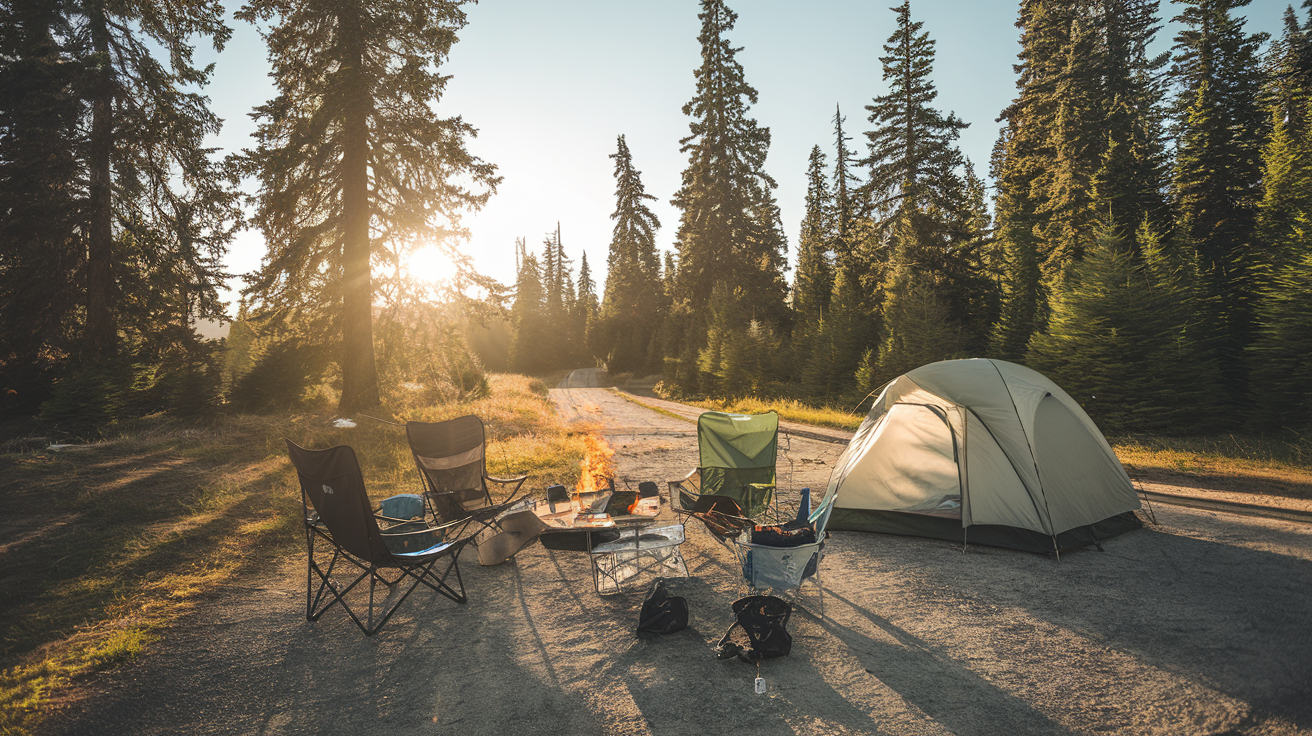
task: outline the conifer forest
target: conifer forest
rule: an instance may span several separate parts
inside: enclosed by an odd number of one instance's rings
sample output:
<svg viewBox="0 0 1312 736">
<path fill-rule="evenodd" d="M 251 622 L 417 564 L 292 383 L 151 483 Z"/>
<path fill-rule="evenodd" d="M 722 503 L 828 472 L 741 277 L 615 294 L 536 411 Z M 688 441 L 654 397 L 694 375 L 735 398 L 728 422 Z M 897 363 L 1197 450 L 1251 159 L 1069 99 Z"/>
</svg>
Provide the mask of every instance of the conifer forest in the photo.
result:
<svg viewBox="0 0 1312 736">
<path fill-rule="evenodd" d="M 772 136 L 733 34 L 739 15 L 723 0 L 700 0 L 700 60 L 685 105 L 681 180 L 676 191 L 649 191 L 623 131 L 613 140 L 613 232 L 602 276 L 565 238 L 568 225 L 516 243 L 513 284 L 481 276 L 458 248 L 461 215 L 484 207 L 502 182 L 497 166 L 471 153 L 472 124 L 433 111 L 448 81 L 441 67 L 468 18 L 459 0 L 248 0 L 236 19 L 259 24 L 277 94 L 251 113 L 259 129 L 250 148 L 220 157 L 203 142 L 220 125 L 202 90 L 213 69 L 193 61 L 198 43 L 220 49 L 232 33 L 216 0 L 161 3 L 112 0 L 0 0 L 0 405 L 6 413 L 58 422 L 104 422 L 134 412 L 265 411 L 315 400 L 315 386 L 331 385 L 333 406 L 351 414 L 417 391 L 433 402 L 485 392 L 488 357 L 471 340 L 476 327 L 500 324 L 509 334 L 504 367 L 531 375 L 598 364 L 615 374 L 661 375 L 657 390 L 671 397 L 780 397 L 851 410 L 884 383 L 917 366 L 949 358 L 992 357 L 1029 365 L 1065 388 L 1107 432 L 1302 432 L 1312 424 L 1312 0 L 1287 9 L 1277 37 L 1245 30 L 1245 0 L 1018 0 L 1014 96 L 998 102 L 996 120 L 964 121 L 938 103 L 936 47 L 908 0 L 889 10 L 892 33 L 882 42 L 881 77 L 864 109 L 815 109 L 832 130 L 788 176 L 805 176 L 805 213 L 798 232 L 784 233 L 774 178 L 764 170 Z M 235 316 L 219 300 L 225 251 L 241 227 L 261 232 L 269 248 L 257 270 L 244 274 Z M 420 242 L 438 243 L 458 275 L 438 292 L 406 276 L 407 251 Z M 990 161 L 970 161 L 958 143 L 968 125 L 998 127 Z M 191 326 L 200 318 L 235 319 L 225 340 L 202 340 Z M 668 199 L 678 222 L 661 222 L 650 205 Z M 1171 18 L 1179 30 L 1166 45 L 1153 43 Z"/>
</svg>

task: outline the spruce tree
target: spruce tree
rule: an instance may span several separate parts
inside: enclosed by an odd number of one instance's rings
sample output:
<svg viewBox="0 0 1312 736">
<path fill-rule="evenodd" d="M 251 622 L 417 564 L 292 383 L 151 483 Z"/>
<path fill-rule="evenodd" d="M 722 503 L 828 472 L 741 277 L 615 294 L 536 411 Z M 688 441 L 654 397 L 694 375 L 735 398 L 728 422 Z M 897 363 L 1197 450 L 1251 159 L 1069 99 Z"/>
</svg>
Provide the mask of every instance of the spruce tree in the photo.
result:
<svg viewBox="0 0 1312 736">
<path fill-rule="evenodd" d="M 101 1 L 65 5 L 80 36 L 76 46 L 84 53 L 84 92 L 89 111 L 86 169 L 88 179 L 85 353 L 92 358 L 109 359 L 119 353 L 119 332 L 131 289 L 124 286 L 123 279 L 145 278 L 162 288 L 191 293 L 203 300 L 209 314 L 217 314 L 216 288 L 223 275 L 217 266 L 237 216 L 235 195 L 204 145 L 204 138 L 219 131 L 220 122 L 207 106 L 207 97 L 183 89 L 206 85 L 212 68 L 194 66 L 190 38 L 207 36 L 220 51 L 232 32 L 223 22 L 223 8 L 212 0 L 185 0 L 160 13 L 148 5 Z M 193 245 L 200 248 L 189 264 L 177 265 Z M 163 267 L 143 274 L 142 264 L 159 264 Z M 167 53 L 167 64 L 156 59 L 157 52 Z"/>
<path fill-rule="evenodd" d="M 77 153 L 84 140 L 77 126 L 85 108 L 77 96 L 78 67 L 69 61 L 79 54 L 65 47 L 71 40 L 68 19 L 59 0 L 32 0 L 28 2 L 0 2 L 0 243 L 0 323 L 5 326 L 0 345 L 0 408 L 32 413 L 48 393 L 52 379 L 67 366 L 76 350 L 77 324 L 75 309 L 83 299 L 76 275 L 82 262 L 84 225 L 79 212 L 86 195 L 86 177 Z"/>
<path fill-rule="evenodd" d="M 1191 285 L 1190 263 L 1167 253 L 1153 233 L 1145 229 L 1136 235 L 1142 250 L 1137 257 L 1127 239 L 1110 232 L 1105 226 L 1081 262 L 1072 265 L 1054 294 L 1049 331 L 1034 336 L 1025 361 L 1065 388 L 1106 431 L 1187 431 L 1208 414 L 1215 388 L 1214 365 L 1201 347 L 1192 306 L 1198 297 Z"/>
<path fill-rule="evenodd" d="M 580 267 L 575 302 L 574 327 L 577 343 L 581 346 L 582 358 L 591 363 L 597 355 L 593 345 L 595 328 L 599 314 L 599 306 L 595 282 L 591 274 L 586 252 L 581 255 Z"/>
<path fill-rule="evenodd" d="M 1042 269 L 1047 257 L 1036 231 L 1043 221 L 1040 212 L 1045 204 L 1042 188 L 1035 184 L 1054 163 L 1050 132 L 1056 125 L 1056 100 L 1052 91 L 1064 64 L 1073 12 L 1072 4 L 1050 0 L 1021 0 L 1016 26 L 1021 29 L 1020 63 L 1016 65 L 1018 96 L 1002 113 L 999 119 L 1004 125 L 994 152 L 992 174 L 997 183 L 996 209 L 996 237 L 1007 267 L 1003 280 L 1003 305 L 991 341 L 991 353 L 1014 361 L 1024 356 L 1030 336 L 1043 329 L 1047 321 L 1048 289 Z"/>
<path fill-rule="evenodd" d="M 826 312 L 833 287 L 832 262 L 828 249 L 834 233 L 833 215 L 837 213 L 828 187 L 825 157 L 818 146 L 814 146 L 808 160 L 805 211 L 798 240 L 798 259 L 793 291 L 793 307 L 804 322 L 817 320 Z"/>
<path fill-rule="evenodd" d="M 1272 47 L 1268 60 L 1263 102 L 1269 117 L 1271 132 L 1263 149 L 1262 164 L 1263 197 L 1258 206 L 1256 231 L 1264 268 L 1278 270 L 1298 257 L 1306 247 L 1296 233 L 1301 231 L 1300 220 L 1312 215 L 1312 97 L 1312 68 L 1304 68 L 1304 61 L 1312 52 L 1307 31 L 1300 26 L 1292 8 L 1288 8 L 1284 19 L 1285 27 L 1283 35 Z"/>
<path fill-rule="evenodd" d="M 861 186 L 861 181 L 852 170 L 854 152 L 846 146 L 852 138 L 844 134 L 843 125 L 845 119 L 838 105 L 833 119 L 835 140 L 835 163 L 833 176 L 832 199 L 833 212 L 831 229 L 833 241 L 829 246 L 836 260 L 846 260 L 855 246 L 860 199 L 857 194 Z"/>
<path fill-rule="evenodd" d="M 550 329 L 545 310 L 545 301 L 541 270 L 536 255 L 528 252 L 522 238 L 517 244 L 519 267 L 510 318 L 511 326 L 511 340 L 508 359 L 512 370 L 528 373 L 536 373 L 548 368 L 554 357 L 557 343 Z"/>
<path fill-rule="evenodd" d="M 1312 238 L 1312 219 L 1302 217 L 1296 233 L 1304 244 L 1303 251 L 1276 272 L 1262 294 L 1260 309 L 1261 322 L 1256 342 L 1252 348 L 1254 397 L 1257 408 L 1253 417 L 1259 426 L 1274 429 L 1291 429 L 1302 432 L 1312 427 L 1312 364 L 1307 360 L 1312 351 L 1312 283 L 1312 251 L 1306 245 Z"/>
<path fill-rule="evenodd" d="M 897 29 L 884 44 L 883 78 L 889 85 L 889 93 L 875 98 L 866 109 L 875 128 L 867 132 L 869 155 L 859 163 L 869 167 L 869 177 L 862 189 L 863 197 L 870 203 L 884 233 L 896 229 L 903 244 L 917 253 L 934 245 L 942 235 L 934 214 L 951 210 L 958 204 L 962 186 L 958 170 L 964 162 L 954 140 L 967 125 L 951 114 L 945 117 L 932 106 L 938 94 L 931 80 L 936 45 L 922 29 L 924 24 L 911 21 L 909 0 L 892 9 L 897 14 Z"/>
<path fill-rule="evenodd" d="M 883 312 L 883 331 L 886 336 L 877 352 L 863 357 L 864 362 L 872 362 L 873 369 L 866 375 L 858 367 L 857 392 L 867 392 L 877 386 L 917 367 L 942 360 L 968 357 L 966 335 L 940 297 L 937 286 L 903 263 L 896 263 L 892 269 L 885 291 L 887 295 Z"/>
<path fill-rule="evenodd" d="M 763 170 L 771 135 L 749 116 L 749 106 L 757 101 L 757 91 L 746 83 L 737 52 L 727 38 L 738 16 L 721 0 L 702 0 L 700 43 L 703 63 L 696 71 L 696 93 L 682 110 L 691 118 L 689 135 L 681 140 L 681 151 L 689 157 L 680 188 L 671 202 L 682 212 L 676 240 L 679 258 L 678 297 L 690 314 L 705 308 L 717 283 L 740 287 L 746 315 L 778 324 L 785 319 L 783 271 L 787 244 L 780 227 L 778 209 L 773 198 L 774 180 Z M 683 342 L 680 376 L 690 376 L 686 361 L 704 346 L 703 321 L 695 318 L 685 322 L 690 330 Z"/>
<path fill-rule="evenodd" d="M 1180 0 L 1186 9 L 1175 19 L 1186 26 L 1177 36 L 1171 76 L 1181 90 L 1175 102 L 1177 150 L 1173 190 L 1182 238 L 1197 252 L 1209 303 L 1207 321 L 1214 330 L 1224 390 L 1235 405 L 1242 404 L 1247 392 L 1247 365 L 1243 354 L 1253 337 L 1253 268 L 1257 204 L 1261 193 L 1261 144 L 1266 120 L 1256 103 L 1261 81 L 1257 53 L 1265 35 L 1244 32 L 1244 19 L 1233 14 L 1248 5 L 1248 0 Z"/>
<path fill-rule="evenodd" d="M 923 24 L 911 21 L 909 1 L 892 10 L 897 14 L 897 29 L 884 46 L 883 73 L 890 90 L 867 107 L 874 129 L 868 132 L 870 176 L 863 191 L 872 205 L 875 231 L 892 270 L 880 277 L 885 295 L 883 332 L 885 346 L 909 346 L 915 338 L 897 333 L 904 329 L 919 330 L 921 317 L 896 306 L 896 300 L 934 305 L 949 322 L 948 331 L 959 335 L 962 325 L 989 316 L 994 310 L 983 296 L 992 285 L 980 275 L 984 233 L 976 231 L 982 220 L 969 191 L 978 182 L 966 180 L 967 165 L 955 143 L 965 124 L 952 115 L 945 116 L 932 106 L 937 95 L 933 84 L 934 42 L 922 30 Z M 962 351 L 955 343 L 943 349 L 944 356 Z"/>
<path fill-rule="evenodd" d="M 1303 431 L 1312 425 L 1307 418 L 1312 402 L 1306 356 L 1312 345 L 1312 313 L 1308 307 L 1312 286 L 1312 152 L 1312 45 L 1309 40 L 1312 17 L 1301 27 L 1292 8 L 1285 14 L 1283 35 L 1272 45 L 1267 64 L 1267 85 L 1261 98 L 1270 118 L 1271 132 L 1263 150 L 1263 196 L 1257 212 L 1257 243 L 1262 250 L 1263 262 L 1256 309 L 1259 323 L 1255 341 L 1248 354 L 1253 370 L 1254 423 L 1263 428 Z"/>
<path fill-rule="evenodd" d="M 373 262 L 381 247 L 373 235 L 403 243 L 425 242 L 447 247 L 464 211 L 481 207 L 499 181 L 493 166 L 471 155 L 464 144 L 476 131 L 459 117 L 440 119 L 432 112 L 449 78 L 439 71 L 466 20 L 461 1 L 443 0 L 421 4 L 391 0 L 344 0 L 330 4 L 303 0 L 250 0 L 238 17 L 272 24 L 265 33 L 278 96 L 256 110 L 258 147 L 247 155 L 248 167 L 260 180 L 255 220 L 269 244 L 269 253 L 248 288 L 278 314 L 305 313 L 327 318 L 326 339 L 339 336 L 343 387 L 339 410 L 347 414 L 379 403 L 372 334 Z"/>
<path fill-rule="evenodd" d="M 996 237 L 1005 267 L 1002 283 L 1002 309 L 991 339 L 992 353 L 1019 360 L 1030 337 L 1047 325 L 1049 295 L 1058 286 L 1065 270 L 1078 260 L 1101 226 L 1119 231 L 1134 248 L 1139 226 L 1146 222 L 1154 233 L 1169 230 L 1169 213 L 1162 195 L 1166 179 L 1160 70 L 1166 57 L 1149 57 L 1146 50 L 1160 27 L 1153 0 L 1024 0 L 1017 25 L 1022 29 L 1017 97 L 1000 118 L 1006 123 L 994 153 L 993 175 L 998 183 Z"/>
<path fill-rule="evenodd" d="M 645 202 L 656 198 L 646 193 L 623 135 L 617 139 L 617 152 L 610 157 L 615 160 L 616 208 L 611 217 L 615 222 L 607 261 L 608 269 L 601 311 L 601 344 L 598 352 L 612 372 L 636 371 L 647 366 L 650 345 L 663 317 L 663 290 L 655 239 L 660 223 Z M 667 265 L 668 276 L 672 277 L 672 265 Z"/>
</svg>

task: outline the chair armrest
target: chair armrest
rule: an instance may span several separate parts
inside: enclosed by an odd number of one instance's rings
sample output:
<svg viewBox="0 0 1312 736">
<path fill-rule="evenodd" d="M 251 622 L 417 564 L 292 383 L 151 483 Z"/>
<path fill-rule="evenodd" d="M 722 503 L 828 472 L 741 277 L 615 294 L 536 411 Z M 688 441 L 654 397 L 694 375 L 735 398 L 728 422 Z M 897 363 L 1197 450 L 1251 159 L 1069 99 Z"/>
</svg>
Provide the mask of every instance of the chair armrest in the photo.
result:
<svg viewBox="0 0 1312 736">
<path fill-rule="evenodd" d="M 525 481 L 528 477 L 527 475 L 522 475 L 509 478 L 501 478 L 489 476 L 484 476 L 487 480 L 499 483 L 506 484 Z"/>
<path fill-rule="evenodd" d="M 667 481 L 671 485 L 680 484 L 688 481 L 692 479 L 698 472 L 699 468 L 693 468 L 689 473 L 682 478 L 675 480 Z"/>
<path fill-rule="evenodd" d="M 517 500 L 520 493 L 528 476 L 526 475 L 521 475 L 509 478 L 501 478 L 484 475 L 483 477 L 485 481 L 489 481 L 506 486 L 513 485 L 508 497 L 500 502 L 492 501 L 493 505 L 504 505 L 512 503 Z M 489 492 L 489 500 L 491 501 Z"/>
</svg>

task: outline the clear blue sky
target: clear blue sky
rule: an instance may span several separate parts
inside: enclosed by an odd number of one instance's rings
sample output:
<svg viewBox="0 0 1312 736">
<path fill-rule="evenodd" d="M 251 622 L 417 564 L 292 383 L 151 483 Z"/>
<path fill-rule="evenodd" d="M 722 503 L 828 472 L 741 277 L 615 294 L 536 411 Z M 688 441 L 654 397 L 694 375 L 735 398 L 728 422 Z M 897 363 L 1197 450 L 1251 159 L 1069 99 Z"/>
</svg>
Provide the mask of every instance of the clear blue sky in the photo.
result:
<svg viewBox="0 0 1312 736">
<path fill-rule="evenodd" d="M 505 180 L 486 209 L 464 220 L 472 235 L 462 248 L 482 272 L 508 284 L 514 281 L 514 238 L 522 236 L 537 250 L 544 234 L 560 222 L 566 254 L 576 261 L 585 250 L 601 290 L 614 210 L 612 163 L 616 135 L 624 134 L 662 224 L 657 244 L 672 250 L 679 214 L 669 203 L 686 160 L 677 149 L 689 123 L 680 110 L 694 92 L 693 70 L 699 65 L 697 1 L 623 2 L 612 0 L 485 0 L 468 8 L 469 22 L 443 71 L 453 76 L 437 113 L 462 116 L 481 132 L 469 146 L 475 154 L 498 165 Z M 812 145 L 820 144 L 832 161 L 834 105 L 842 105 L 848 132 L 864 156 L 865 104 L 886 91 L 878 59 L 894 25 L 893 2 L 728 0 L 740 18 L 730 40 L 743 50 L 738 57 L 760 98 L 752 113 L 774 136 L 766 168 L 779 184 L 776 194 L 792 251 L 803 212 L 806 162 Z M 1015 0 L 912 0 L 912 15 L 937 43 L 938 106 L 970 123 L 959 143 L 981 176 L 987 174 L 988 158 L 998 131 L 997 114 L 1015 95 L 1013 64 L 1019 47 Z M 249 111 L 272 96 L 264 45 L 252 27 L 234 21 L 235 35 L 222 54 L 201 55 L 217 62 L 214 79 L 207 92 L 226 127 L 213 144 L 230 151 L 251 145 Z M 227 263 L 237 273 L 255 268 L 265 248 L 259 233 L 245 232 L 233 246 Z M 1257 0 L 1246 10 L 1249 30 L 1279 33 L 1285 2 Z M 1159 50 L 1168 48 L 1176 29 L 1169 25 L 1158 36 Z M 1168 21 L 1179 8 L 1164 1 L 1161 15 Z"/>
</svg>

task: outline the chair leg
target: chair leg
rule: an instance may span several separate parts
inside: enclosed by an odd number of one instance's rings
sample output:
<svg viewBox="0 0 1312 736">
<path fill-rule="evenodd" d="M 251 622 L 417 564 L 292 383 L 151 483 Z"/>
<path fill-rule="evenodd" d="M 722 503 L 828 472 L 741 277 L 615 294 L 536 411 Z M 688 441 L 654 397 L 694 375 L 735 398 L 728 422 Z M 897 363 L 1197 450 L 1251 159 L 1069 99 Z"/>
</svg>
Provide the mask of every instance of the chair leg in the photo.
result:
<svg viewBox="0 0 1312 736">
<path fill-rule="evenodd" d="M 817 563 L 817 567 L 815 575 L 815 582 L 818 589 L 820 605 L 819 604 L 821 620 L 825 618 L 824 601 L 823 586 L 821 578 L 819 565 Z"/>
</svg>

